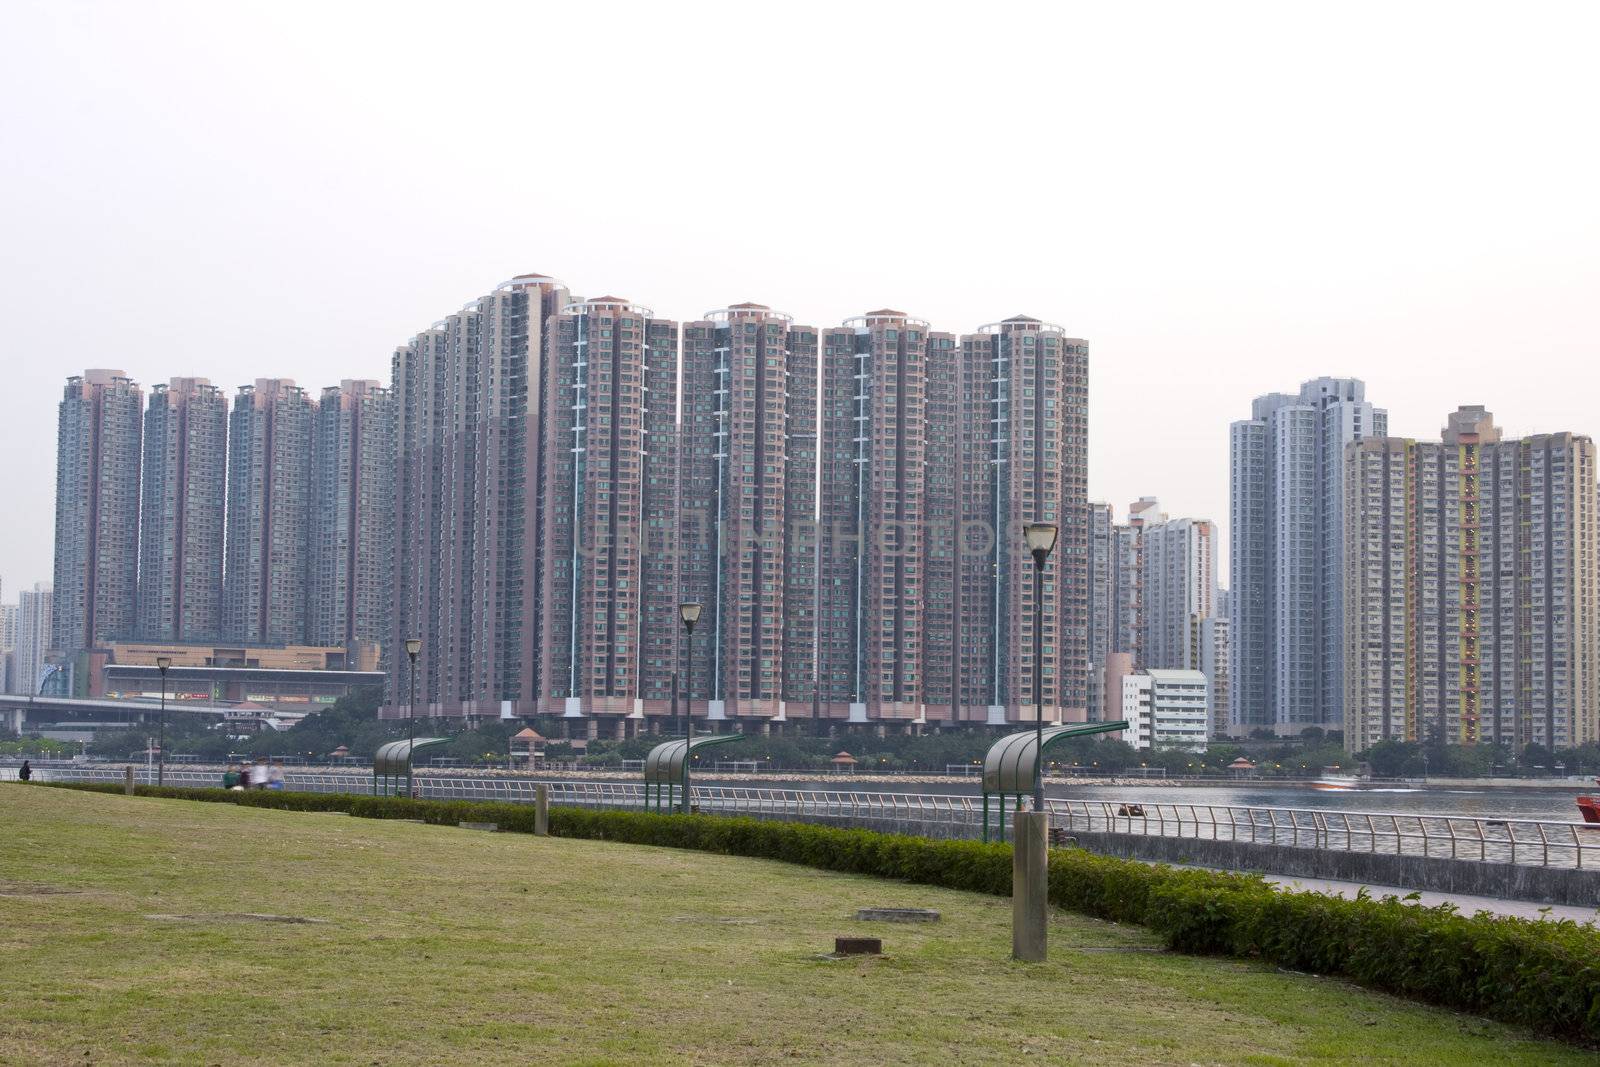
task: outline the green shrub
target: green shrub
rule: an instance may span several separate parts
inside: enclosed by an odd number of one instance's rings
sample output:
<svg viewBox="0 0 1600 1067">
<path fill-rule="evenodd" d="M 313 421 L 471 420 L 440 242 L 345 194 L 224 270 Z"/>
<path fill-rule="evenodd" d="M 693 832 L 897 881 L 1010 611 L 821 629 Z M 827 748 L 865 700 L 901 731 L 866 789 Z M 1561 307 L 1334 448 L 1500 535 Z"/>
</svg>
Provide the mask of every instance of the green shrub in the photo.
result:
<svg viewBox="0 0 1600 1067">
<path fill-rule="evenodd" d="M 1070 849 L 1051 851 L 1049 899 L 1057 907 L 1117 922 L 1147 925 L 1175 951 L 1259 959 L 1285 968 L 1345 977 L 1377 989 L 1494 1017 L 1579 1041 L 1600 1042 L 1600 931 L 1574 923 L 1459 914 L 1450 906 L 1427 908 L 1395 899 L 1346 898 L 1276 890 L 1257 876 L 1153 865 Z M 1008 845 L 918 838 L 852 829 L 754 819 L 552 808 L 549 829 L 556 836 L 679 848 L 778 861 L 994 895 L 1011 893 L 1011 849 Z M 461 821 L 496 822 L 504 831 L 533 832 L 534 809 L 527 804 L 265 791 L 139 787 L 138 794 L 307 811 L 346 811 L 358 817 L 416 819 L 449 826 Z M 51 783 L 96 792 L 121 793 L 122 785 Z"/>
</svg>

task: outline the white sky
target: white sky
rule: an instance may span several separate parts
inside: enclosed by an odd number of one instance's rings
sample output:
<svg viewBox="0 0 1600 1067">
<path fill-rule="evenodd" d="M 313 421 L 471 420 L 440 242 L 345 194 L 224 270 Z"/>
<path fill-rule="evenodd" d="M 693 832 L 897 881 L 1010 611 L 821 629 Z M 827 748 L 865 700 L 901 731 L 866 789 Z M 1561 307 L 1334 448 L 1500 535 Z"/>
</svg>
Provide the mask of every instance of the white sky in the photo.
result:
<svg viewBox="0 0 1600 1067">
<path fill-rule="evenodd" d="M 853 4 L 195 3 L 0 0 L 0 433 L 0 572 L 5 594 L 51 574 L 55 409 L 64 377 L 90 366 L 123 367 L 142 383 L 198 374 L 232 390 L 253 377 L 289 376 L 314 389 L 346 377 L 386 378 L 392 346 L 516 272 L 553 272 L 583 295 L 622 294 L 679 320 L 737 300 L 761 300 L 819 327 L 886 304 L 957 332 L 1024 311 L 1091 339 L 1091 496 L 1117 505 L 1153 493 L 1171 514 L 1227 520 L 1227 425 L 1257 396 L 1323 373 L 1363 377 L 1397 433 L 1433 437 L 1456 404 L 1486 403 L 1510 433 L 1568 429 L 1600 435 L 1600 174 L 1596 4 Z"/>
</svg>

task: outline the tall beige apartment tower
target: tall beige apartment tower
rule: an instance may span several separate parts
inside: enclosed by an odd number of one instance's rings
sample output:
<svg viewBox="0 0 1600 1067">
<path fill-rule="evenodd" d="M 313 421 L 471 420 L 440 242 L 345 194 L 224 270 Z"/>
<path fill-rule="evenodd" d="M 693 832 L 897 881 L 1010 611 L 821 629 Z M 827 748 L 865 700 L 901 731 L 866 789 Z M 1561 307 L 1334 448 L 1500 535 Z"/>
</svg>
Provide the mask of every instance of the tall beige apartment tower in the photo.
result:
<svg viewBox="0 0 1600 1067">
<path fill-rule="evenodd" d="M 1600 738 L 1600 516 L 1594 443 L 1568 432 L 1505 440 L 1485 409 L 1471 405 L 1450 415 L 1440 443 L 1383 437 L 1355 442 L 1347 450 L 1345 489 L 1345 742 L 1353 752 L 1385 740 L 1569 747 Z"/>
<path fill-rule="evenodd" d="M 172 642 L 211 641 L 223 637 L 222 605 L 227 464 L 228 401 L 223 391 L 203 378 L 173 378 L 169 383 L 153 385 L 144 419 L 142 528 L 140 538 L 137 628 L 140 639 Z"/>
<path fill-rule="evenodd" d="M 923 668 L 923 716 L 930 727 L 957 722 L 960 661 L 958 646 L 958 624 L 963 608 L 958 580 L 958 546 L 962 523 L 961 458 L 963 454 L 959 344 L 953 334 L 934 332 L 927 337 L 923 370 L 925 412 L 924 425 L 923 508 L 925 527 L 921 564 L 924 595 Z"/>
<path fill-rule="evenodd" d="M 229 437 L 227 538 L 222 623 L 229 639 L 239 643 L 288 644 L 304 643 L 306 635 L 313 426 L 313 403 L 304 390 L 288 379 L 257 379 L 253 385 L 240 386 L 230 417 Z"/>
<path fill-rule="evenodd" d="M 1067 335 L 1065 329 L 1025 316 L 1016 316 L 962 338 L 960 356 L 963 430 L 961 562 L 956 645 L 960 655 L 960 719 L 998 724 L 1033 718 L 1035 626 L 1042 606 L 1042 704 L 1046 719 L 1082 721 L 1088 711 L 1089 511 L 1086 496 L 1086 406 L 1087 342 Z M 1042 605 L 1034 603 L 1034 563 L 1023 542 L 1023 527 L 1034 521 L 1056 523 L 1061 532 L 1044 574 Z"/>
<path fill-rule="evenodd" d="M 473 717 L 534 714 L 538 706 L 545 439 L 547 412 L 545 324 L 570 300 L 564 283 L 546 274 L 530 273 L 517 276 L 420 332 L 394 353 L 389 403 L 393 406 L 395 462 L 391 526 L 395 539 L 388 649 L 390 689 L 386 715 L 403 716 L 410 696 L 410 668 L 404 653 L 406 639 L 420 639 L 416 686 L 419 714 Z"/>
<path fill-rule="evenodd" d="M 383 646 L 388 639 L 394 544 L 392 535 L 395 457 L 393 411 L 390 391 L 373 380 L 346 380 L 322 391 L 315 416 L 308 568 L 308 643 L 325 646 Z M 384 648 L 384 663 L 396 667 L 393 648 Z"/>
<path fill-rule="evenodd" d="M 697 630 L 704 653 L 695 665 L 692 687 L 695 697 L 705 697 L 709 717 L 767 724 L 800 710 L 787 704 L 803 693 L 805 715 L 811 712 L 814 564 L 810 525 L 815 491 L 814 405 L 817 332 L 764 305 L 742 302 L 683 325 L 683 431 L 680 447 L 679 583 L 682 599 L 706 605 Z"/>
<path fill-rule="evenodd" d="M 647 669 L 650 660 L 664 660 L 679 624 L 671 537 L 677 465 L 673 435 L 665 431 L 663 413 L 676 407 L 677 323 L 655 318 L 649 309 L 617 296 L 571 302 L 547 322 L 543 605 L 542 642 L 543 708 L 547 713 L 585 719 L 587 730 L 621 737 L 671 710 L 670 673 Z"/>
<path fill-rule="evenodd" d="M 51 648 L 64 656 L 133 635 L 136 624 L 135 606 L 137 575 L 143 392 L 122 370 L 92 369 L 68 379 L 59 408 L 52 633 Z"/>
<path fill-rule="evenodd" d="M 928 323 L 892 309 L 881 309 L 823 331 L 820 341 L 823 361 L 821 511 L 823 541 L 819 627 L 819 701 L 821 713 L 832 720 L 906 725 L 923 720 L 925 607 L 924 560 L 925 371 L 930 332 Z"/>
</svg>

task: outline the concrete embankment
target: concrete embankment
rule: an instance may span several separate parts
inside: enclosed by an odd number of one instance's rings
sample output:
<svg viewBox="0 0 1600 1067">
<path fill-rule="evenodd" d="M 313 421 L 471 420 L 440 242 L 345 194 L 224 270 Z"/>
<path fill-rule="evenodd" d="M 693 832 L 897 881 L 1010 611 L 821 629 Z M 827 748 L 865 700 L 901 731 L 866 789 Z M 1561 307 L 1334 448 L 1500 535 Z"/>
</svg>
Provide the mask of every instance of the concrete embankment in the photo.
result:
<svg viewBox="0 0 1600 1067">
<path fill-rule="evenodd" d="M 1099 854 L 1158 862 L 1257 872 L 1272 875 L 1326 879 L 1506 899 L 1600 908 L 1600 871 L 1535 866 L 1524 864 L 1296 847 L 1256 843 L 1079 831 L 1070 835 L 1080 847 Z"/>
</svg>

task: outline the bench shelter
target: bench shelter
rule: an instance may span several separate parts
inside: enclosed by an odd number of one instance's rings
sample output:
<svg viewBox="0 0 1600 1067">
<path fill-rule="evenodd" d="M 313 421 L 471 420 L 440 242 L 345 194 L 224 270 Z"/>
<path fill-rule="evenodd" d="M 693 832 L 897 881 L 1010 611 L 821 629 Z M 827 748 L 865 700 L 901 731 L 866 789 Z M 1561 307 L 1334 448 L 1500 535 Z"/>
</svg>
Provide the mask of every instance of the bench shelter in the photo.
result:
<svg viewBox="0 0 1600 1067">
<path fill-rule="evenodd" d="M 384 743 L 376 751 L 373 764 L 373 795 L 413 795 L 413 758 L 416 751 L 425 748 L 449 743 L 450 738 L 417 738 L 413 740 L 405 739 Z M 400 793 L 402 778 L 404 782 L 404 793 Z"/>
<path fill-rule="evenodd" d="M 1024 796 L 1032 795 L 1042 753 L 1058 741 L 1071 737 L 1123 731 L 1130 727 L 1126 720 L 1108 722 L 1047 726 L 1041 730 L 1030 729 L 1006 735 L 994 743 L 986 754 L 983 767 L 983 841 L 990 841 L 990 805 L 992 796 L 998 798 L 996 808 L 998 840 L 1005 841 L 1007 800 L 1014 797 L 1015 806 L 1020 808 Z"/>
<path fill-rule="evenodd" d="M 688 762 L 686 755 L 699 749 L 743 739 L 743 734 L 711 734 L 693 738 L 692 742 L 686 739 L 678 739 L 657 745 L 648 753 L 644 765 L 645 810 L 660 812 L 670 812 L 684 806 L 684 800 L 688 794 Z"/>
</svg>

